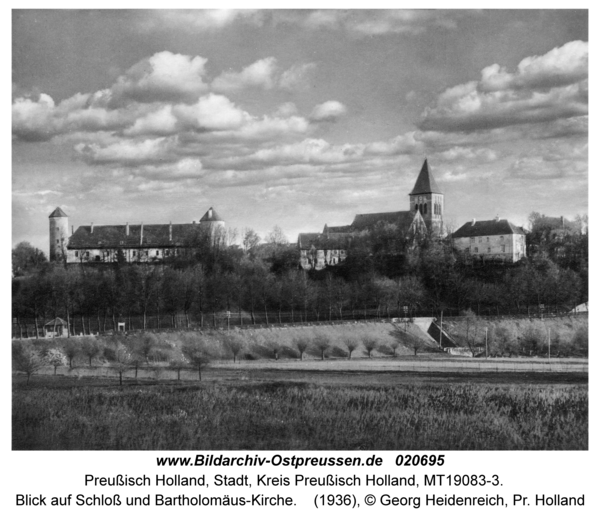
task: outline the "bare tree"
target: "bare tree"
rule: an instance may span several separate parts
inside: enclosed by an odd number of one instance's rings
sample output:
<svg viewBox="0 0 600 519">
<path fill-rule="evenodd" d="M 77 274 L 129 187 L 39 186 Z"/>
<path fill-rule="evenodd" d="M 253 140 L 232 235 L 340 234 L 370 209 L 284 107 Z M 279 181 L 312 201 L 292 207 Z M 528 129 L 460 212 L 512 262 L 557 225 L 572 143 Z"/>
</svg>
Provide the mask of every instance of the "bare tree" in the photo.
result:
<svg viewBox="0 0 600 519">
<path fill-rule="evenodd" d="M 354 337 L 345 337 L 344 342 L 348 351 L 348 359 L 351 359 L 352 353 L 354 351 L 358 348 L 359 344 L 357 339 Z"/>
<path fill-rule="evenodd" d="M 324 360 L 325 351 L 331 346 L 330 338 L 324 335 L 316 335 L 313 341 L 317 349 L 320 351 L 321 355 L 321 360 Z"/>
<path fill-rule="evenodd" d="M 378 344 L 378 343 L 377 339 L 373 338 L 366 336 L 368 337 L 363 337 L 362 340 L 364 346 L 368 354 L 369 358 L 373 357 L 372 356 L 372 352 L 377 348 Z"/>
<path fill-rule="evenodd" d="M 189 340 L 182 348 L 182 353 L 190 364 L 198 370 L 198 380 L 201 380 L 201 372 L 209 363 L 209 359 L 205 352 L 203 344 L 201 342 Z"/>
<path fill-rule="evenodd" d="M 299 337 L 295 339 L 294 343 L 300 354 L 300 360 L 303 360 L 303 357 L 304 353 L 307 349 L 310 344 L 309 340 L 304 337 Z"/>
<path fill-rule="evenodd" d="M 231 334 L 227 334 L 222 336 L 222 342 L 223 346 L 231 352 L 233 356 L 233 362 L 235 363 L 238 355 L 243 348 L 244 344 L 242 338 L 238 336 Z"/>
</svg>

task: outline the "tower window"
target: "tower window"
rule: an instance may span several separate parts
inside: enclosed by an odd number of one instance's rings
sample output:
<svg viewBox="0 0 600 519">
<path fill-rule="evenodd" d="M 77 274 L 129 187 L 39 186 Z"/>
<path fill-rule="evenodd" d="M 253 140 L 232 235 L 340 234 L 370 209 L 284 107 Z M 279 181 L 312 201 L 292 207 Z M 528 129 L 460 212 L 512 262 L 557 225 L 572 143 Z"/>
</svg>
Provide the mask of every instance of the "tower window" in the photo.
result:
<svg viewBox="0 0 600 519">
<path fill-rule="evenodd" d="M 424 206 L 424 213 L 422 214 L 427 214 L 427 203 L 425 203 Z"/>
</svg>

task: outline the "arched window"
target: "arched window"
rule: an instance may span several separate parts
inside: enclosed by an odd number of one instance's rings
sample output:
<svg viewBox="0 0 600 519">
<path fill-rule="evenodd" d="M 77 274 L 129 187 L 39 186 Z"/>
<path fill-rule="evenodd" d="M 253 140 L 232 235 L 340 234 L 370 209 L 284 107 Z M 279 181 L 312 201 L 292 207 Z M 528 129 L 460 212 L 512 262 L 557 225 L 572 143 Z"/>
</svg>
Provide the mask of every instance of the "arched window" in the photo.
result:
<svg viewBox="0 0 600 519">
<path fill-rule="evenodd" d="M 427 203 L 425 203 L 424 206 L 424 213 L 422 214 L 427 214 Z"/>
<path fill-rule="evenodd" d="M 419 209 L 419 208 L 418 204 L 415 204 L 415 211 L 418 211 Z"/>
</svg>

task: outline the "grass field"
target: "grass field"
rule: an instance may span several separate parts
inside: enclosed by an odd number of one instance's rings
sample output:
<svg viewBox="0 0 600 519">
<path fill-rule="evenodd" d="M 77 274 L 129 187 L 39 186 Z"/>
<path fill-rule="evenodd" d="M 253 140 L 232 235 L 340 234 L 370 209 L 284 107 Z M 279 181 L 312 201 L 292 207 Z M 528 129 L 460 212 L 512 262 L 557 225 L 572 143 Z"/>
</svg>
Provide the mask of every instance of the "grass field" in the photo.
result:
<svg viewBox="0 0 600 519">
<path fill-rule="evenodd" d="M 116 387 L 114 380 L 104 379 L 38 376 L 26 387 L 23 377 L 15 377 L 13 384 L 13 449 L 44 450 L 151 449 L 156 450 L 319 449 L 336 450 L 353 449 L 501 450 L 505 449 L 564 450 L 588 449 L 588 409 L 587 374 L 520 374 L 516 373 L 463 375 L 402 373 L 330 373 L 208 370 L 204 382 L 143 382 Z"/>
</svg>

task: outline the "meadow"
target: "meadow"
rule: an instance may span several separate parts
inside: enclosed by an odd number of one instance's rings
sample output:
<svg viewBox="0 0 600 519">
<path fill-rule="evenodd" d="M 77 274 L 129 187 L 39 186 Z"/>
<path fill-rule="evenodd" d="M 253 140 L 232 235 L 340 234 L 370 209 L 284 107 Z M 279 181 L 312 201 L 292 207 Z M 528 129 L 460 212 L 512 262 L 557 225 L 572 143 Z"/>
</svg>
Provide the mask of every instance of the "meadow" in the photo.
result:
<svg viewBox="0 0 600 519">
<path fill-rule="evenodd" d="M 293 374 L 284 374 L 282 379 L 273 379 L 254 373 L 252 378 L 237 375 L 231 378 L 220 372 L 219 377 L 208 377 L 202 382 L 168 383 L 131 381 L 122 387 L 109 380 L 45 376 L 33 377 L 31 385 L 25 385 L 24 377 L 15 377 L 13 384 L 13 450 L 239 450 L 291 449 L 338 450 L 579 450 L 588 448 L 588 406 L 587 379 L 575 374 L 575 383 L 523 383 L 522 375 L 502 375 L 522 378 L 511 380 L 451 379 L 446 375 L 436 381 L 429 376 L 373 375 L 377 381 L 355 375 L 339 375 L 335 381 L 302 374 L 303 379 L 295 380 Z"/>
</svg>

